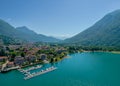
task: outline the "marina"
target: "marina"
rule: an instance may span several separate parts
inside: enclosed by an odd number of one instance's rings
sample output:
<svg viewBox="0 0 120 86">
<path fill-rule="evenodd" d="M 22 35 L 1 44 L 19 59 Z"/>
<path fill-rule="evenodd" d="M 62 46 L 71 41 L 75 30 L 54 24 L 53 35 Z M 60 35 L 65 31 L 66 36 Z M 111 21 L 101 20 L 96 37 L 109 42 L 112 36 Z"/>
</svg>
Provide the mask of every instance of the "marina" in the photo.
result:
<svg viewBox="0 0 120 86">
<path fill-rule="evenodd" d="M 25 73 L 29 71 L 38 69 L 42 67 L 42 65 L 38 65 L 35 67 L 31 67 L 27 69 L 19 69 L 17 70 L 23 73 Z"/>
<path fill-rule="evenodd" d="M 29 71 L 41 68 L 43 66 L 41 65 L 37 65 L 36 67 L 32 67 L 27 69 L 26 71 Z"/>
<path fill-rule="evenodd" d="M 21 72 L 14 70 L 10 72 L 3 74 L 5 73 L 0 73 L 0 80 L 1 86 L 39 86 L 120 86 L 120 54 L 116 54 L 101 52 L 93 52 L 95 53 L 90 52 L 87 52 L 83 53 L 78 53 L 70 55 L 71 58 L 66 58 L 62 61 L 60 61 L 54 64 L 45 64 L 40 68 L 36 70 L 29 71 L 31 75 L 33 72 L 37 72 L 36 73 L 46 69 L 52 66 L 57 67 L 57 69 L 53 71 L 42 74 L 35 77 L 30 78 L 25 80 L 24 78 L 27 77 L 27 73 L 26 75 L 22 72 Z M 27 69 L 31 67 L 27 67 L 28 68 L 21 68 L 23 69 Z M 41 65 L 40 63 L 39 65 Z M 34 66 L 30 66 L 32 67 Z"/>
<path fill-rule="evenodd" d="M 26 77 L 23 78 L 26 80 L 40 75 L 53 71 L 57 69 L 56 67 L 48 67 L 50 68 L 46 68 L 46 70 L 42 70 L 38 72 L 35 72 L 31 74 L 30 73 L 29 71 L 28 74 Z"/>
<path fill-rule="evenodd" d="M 29 71 L 38 69 L 42 68 L 42 65 L 37 65 L 36 67 L 32 67 L 27 69 L 18 69 L 18 71 L 19 71 L 23 74 L 24 74 L 25 77 L 24 78 L 25 80 L 30 79 L 37 76 L 50 72 L 56 70 L 57 68 L 52 66 L 52 67 L 47 68 L 44 70 L 43 70 L 36 72 L 31 73 L 31 72 Z"/>
</svg>

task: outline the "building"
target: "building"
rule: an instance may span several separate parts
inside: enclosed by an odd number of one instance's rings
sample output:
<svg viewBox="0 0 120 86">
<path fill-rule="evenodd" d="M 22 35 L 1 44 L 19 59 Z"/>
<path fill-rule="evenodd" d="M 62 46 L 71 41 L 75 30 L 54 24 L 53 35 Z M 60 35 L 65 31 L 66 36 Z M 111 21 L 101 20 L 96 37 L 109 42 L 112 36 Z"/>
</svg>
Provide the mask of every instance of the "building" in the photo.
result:
<svg viewBox="0 0 120 86">
<path fill-rule="evenodd" d="M 40 56 L 40 60 L 42 60 L 42 61 L 47 59 L 47 55 L 45 54 L 41 54 Z"/>
<path fill-rule="evenodd" d="M 13 67 L 14 67 L 14 62 L 8 62 L 7 65 L 8 68 Z"/>
<path fill-rule="evenodd" d="M 16 58 L 15 56 L 14 63 L 16 65 L 23 65 L 25 61 L 24 57 L 18 56 Z"/>
<path fill-rule="evenodd" d="M 36 56 L 34 55 L 30 55 L 25 57 L 26 61 L 33 62 L 37 61 L 36 60 Z"/>
<path fill-rule="evenodd" d="M 0 56 L 0 62 L 5 62 L 6 61 L 8 57 L 4 56 Z"/>
</svg>

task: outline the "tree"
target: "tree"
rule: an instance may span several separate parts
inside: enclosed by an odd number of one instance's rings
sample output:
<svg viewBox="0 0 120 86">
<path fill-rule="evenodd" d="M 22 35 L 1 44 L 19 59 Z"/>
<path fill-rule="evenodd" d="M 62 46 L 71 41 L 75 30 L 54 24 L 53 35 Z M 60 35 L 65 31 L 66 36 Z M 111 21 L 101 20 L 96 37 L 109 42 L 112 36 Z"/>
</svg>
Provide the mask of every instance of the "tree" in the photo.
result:
<svg viewBox="0 0 120 86">
<path fill-rule="evenodd" d="M 9 51 L 11 49 L 9 47 L 5 47 L 7 48 L 5 49 Z"/>
<path fill-rule="evenodd" d="M 0 52 L 0 56 L 5 56 L 6 55 L 5 50 L 1 49 Z"/>
<path fill-rule="evenodd" d="M 25 57 L 25 53 L 22 52 L 21 55 L 21 57 Z"/>
<path fill-rule="evenodd" d="M 14 61 L 15 56 L 16 58 L 16 53 L 14 52 L 11 53 L 11 57 L 10 61 Z"/>
</svg>

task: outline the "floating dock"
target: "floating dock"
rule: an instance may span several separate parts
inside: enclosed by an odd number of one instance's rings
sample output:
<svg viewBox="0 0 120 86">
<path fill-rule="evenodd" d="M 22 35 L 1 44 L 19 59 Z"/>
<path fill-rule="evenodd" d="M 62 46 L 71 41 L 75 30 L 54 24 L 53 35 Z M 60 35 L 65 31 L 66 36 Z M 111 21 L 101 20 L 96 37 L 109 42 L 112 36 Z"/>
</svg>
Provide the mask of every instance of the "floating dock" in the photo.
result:
<svg viewBox="0 0 120 86">
<path fill-rule="evenodd" d="M 36 67 L 32 67 L 27 69 L 26 71 L 29 71 L 41 68 L 43 66 L 41 65 L 37 65 Z"/>
<path fill-rule="evenodd" d="M 27 69 L 19 69 L 17 70 L 23 73 L 26 73 L 32 70 L 34 70 L 38 69 L 42 67 L 42 65 L 38 65 L 35 67 L 31 67 Z"/>
<path fill-rule="evenodd" d="M 46 68 L 46 70 L 42 70 L 39 72 L 35 72 L 31 74 L 32 73 L 28 73 L 26 77 L 24 77 L 25 80 L 38 76 L 49 72 L 53 71 L 57 69 L 56 67 L 48 67 L 50 68 Z"/>
<path fill-rule="evenodd" d="M 37 76 L 50 72 L 56 70 L 57 68 L 52 66 L 52 67 L 47 68 L 44 70 L 40 70 L 42 71 L 30 73 L 31 70 L 35 70 L 41 68 L 43 66 L 41 65 L 37 65 L 36 67 L 32 67 L 27 69 L 18 69 L 18 71 L 19 71 L 25 75 L 24 79 L 26 79 L 24 80 L 30 79 Z"/>
</svg>

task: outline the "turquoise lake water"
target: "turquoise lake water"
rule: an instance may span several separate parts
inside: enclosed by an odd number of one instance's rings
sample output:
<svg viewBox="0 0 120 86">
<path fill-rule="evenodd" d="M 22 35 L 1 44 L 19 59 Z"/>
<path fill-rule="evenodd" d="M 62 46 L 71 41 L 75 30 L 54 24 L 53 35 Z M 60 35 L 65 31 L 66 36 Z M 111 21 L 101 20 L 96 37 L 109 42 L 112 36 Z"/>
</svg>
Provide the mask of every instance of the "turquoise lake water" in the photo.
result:
<svg viewBox="0 0 120 86">
<path fill-rule="evenodd" d="M 50 64 L 44 65 L 44 68 L 48 67 L 52 65 L 53 65 L 59 68 L 58 69 L 54 71 L 50 72 L 46 74 L 41 75 L 28 80 L 24 80 L 24 75 L 23 75 L 18 71 L 17 70 L 9 72 L 4 74 L 0 74 L 0 86 L 120 86 L 120 54 L 116 54 L 100 52 L 90 53 L 92 52 L 85 52 L 87 53 L 76 54 L 70 55 L 70 57 L 63 60 L 59 62 L 54 64 Z M 37 69 L 36 71 L 38 71 Z"/>
</svg>

